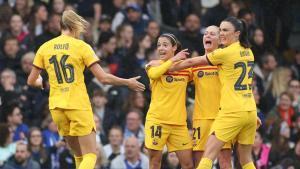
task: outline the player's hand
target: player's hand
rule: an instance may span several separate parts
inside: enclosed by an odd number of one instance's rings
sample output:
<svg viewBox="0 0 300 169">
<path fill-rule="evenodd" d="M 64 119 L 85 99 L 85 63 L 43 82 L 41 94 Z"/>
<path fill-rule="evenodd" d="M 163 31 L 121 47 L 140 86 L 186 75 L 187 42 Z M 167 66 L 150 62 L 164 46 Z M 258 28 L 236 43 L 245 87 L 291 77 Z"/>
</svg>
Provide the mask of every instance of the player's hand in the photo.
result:
<svg viewBox="0 0 300 169">
<path fill-rule="evenodd" d="M 169 59 L 173 62 L 175 62 L 186 59 L 188 57 L 186 56 L 190 54 L 189 53 L 188 51 L 187 53 L 188 49 L 183 49 L 185 50 L 182 50 L 173 57 Z"/>
<path fill-rule="evenodd" d="M 141 83 L 136 80 L 138 79 L 142 76 L 138 76 L 128 79 L 128 86 L 131 90 L 138 91 L 143 91 L 145 90 L 145 86 Z"/>
<path fill-rule="evenodd" d="M 38 79 L 36 81 L 36 87 L 42 89 L 43 89 L 43 79 L 41 75 L 39 75 Z"/>
<path fill-rule="evenodd" d="M 256 129 L 260 129 L 259 128 L 262 124 L 262 122 L 258 116 L 257 118 L 257 125 Z"/>
</svg>

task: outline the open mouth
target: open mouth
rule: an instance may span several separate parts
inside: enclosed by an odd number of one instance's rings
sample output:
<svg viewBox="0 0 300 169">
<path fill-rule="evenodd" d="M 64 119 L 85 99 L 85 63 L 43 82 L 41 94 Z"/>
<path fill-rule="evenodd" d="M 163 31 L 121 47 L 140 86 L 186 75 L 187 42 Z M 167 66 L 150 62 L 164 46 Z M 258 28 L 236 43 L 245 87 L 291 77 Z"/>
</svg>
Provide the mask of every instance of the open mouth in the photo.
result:
<svg viewBox="0 0 300 169">
<path fill-rule="evenodd" d="M 205 42 L 204 42 L 206 47 L 211 47 L 212 45 L 212 41 L 210 40 L 205 40 Z"/>
</svg>

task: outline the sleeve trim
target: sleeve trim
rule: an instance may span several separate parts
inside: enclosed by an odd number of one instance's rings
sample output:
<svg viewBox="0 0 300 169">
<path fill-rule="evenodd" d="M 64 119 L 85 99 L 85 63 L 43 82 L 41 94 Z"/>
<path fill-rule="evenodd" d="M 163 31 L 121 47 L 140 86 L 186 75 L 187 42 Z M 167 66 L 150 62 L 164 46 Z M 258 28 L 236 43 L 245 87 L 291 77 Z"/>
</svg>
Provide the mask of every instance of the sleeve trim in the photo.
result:
<svg viewBox="0 0 300 169">
<path fill-rule="evenodd" d="M 205 56 L 209 64 L 209 65 L 214 66 L 212 63 L 209 59 L 207 55 L 207 53 Z"/>
<path fill-rule="evenodd" d="M 40 67 L 33 64 L 32 65 L 32 66 L 38 69 L 43 70 L 44 70 L 44 69 Z"/>
<path fill-rule="evenodd" d="M 93 65 L 100 62 L 100 60 L 96 60 L 98 61 L 95 61 L 88 66 L 88 68 L 92 67 Z"/>
</svg>

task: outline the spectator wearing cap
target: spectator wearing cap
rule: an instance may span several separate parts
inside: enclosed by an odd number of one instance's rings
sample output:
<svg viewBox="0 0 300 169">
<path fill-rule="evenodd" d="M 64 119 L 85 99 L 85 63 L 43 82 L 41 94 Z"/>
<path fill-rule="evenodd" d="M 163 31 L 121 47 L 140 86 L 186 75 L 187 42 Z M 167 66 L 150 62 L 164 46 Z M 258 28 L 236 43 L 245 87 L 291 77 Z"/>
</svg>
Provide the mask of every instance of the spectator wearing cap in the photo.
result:
<svg viewBox="0 0 300 169">
<path fill-rule="evenodd" d="M 141 7 L 136 3 L 130 3 L 126 6 L 125 10 L 118 13 L 115 16 L 112 23 L 112 30 L 115 31 L 116 31 L 117 27 L 123 23 L 127 23 L 131 25 L 133 27 L 134 31 L 135 34 L 140 35 L 140 34 L 145 32 L 147 25 L 149 21 L 149 17 L 145 14 L 142 11 Z"/>
</svg>

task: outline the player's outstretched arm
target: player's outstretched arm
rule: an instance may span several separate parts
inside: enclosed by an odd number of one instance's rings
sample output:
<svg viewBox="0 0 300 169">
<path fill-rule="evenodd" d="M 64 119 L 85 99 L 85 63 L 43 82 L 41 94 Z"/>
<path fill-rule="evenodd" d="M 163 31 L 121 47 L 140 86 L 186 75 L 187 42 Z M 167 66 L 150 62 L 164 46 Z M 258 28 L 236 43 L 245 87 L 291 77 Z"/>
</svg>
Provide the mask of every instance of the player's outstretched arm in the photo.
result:
<svg viewBox="0 0 300 169">
<path fill-rule="evenodd" d="M 151 61 L 150 63 L 146 65 L 146 67 L 147 73 L 149 78 L 154 80 L 160 77 L 166 72 L 169 70 L 173 63 L 186 59 L 186 57 L 189 53 L 188 54 L 187 49 L 184 49 L 176 54 L 176 55 L 165 62 L 161 64 L 162 63 L 158 60 Z"/>
<path fill-rule="evenodd" d="M 176 63 L 171 66 L 169 70 L 172 71 L 176 71 L 188 68 L 194 66 L 203 65 L 201 66 L 207 65 L 209 64 L 206 57 L 204 56 L 200 56 L 196 57 L 190 58 L 180 62 Z"/>
<path fill-rule="evenodd" d="M 40 75 L 40 74 L 42 70 L 37 68 L 33 66 L 33 67 L 29 76 L 28 75 L 27 84 L 30 86 L 39 88 L 43 89 L 43 80 L 41 76 Z"/>
<path fill-rule="evenodd" d="M 138 91 L 143 91 L 145 90 L 145 86 L 141 83 L 136 80 L 140 78 L 140 76 L 135 77 L 127 79 L 117 77 L 111 74 L 104 72 L 100 65 L 98 64 L 93 64 L 90 68 L 90 69 L 94 75 L 100 82 L 104 84 L 119 85 L 124 85 L 128 86 L 131 90 Z"/>
</svg>

